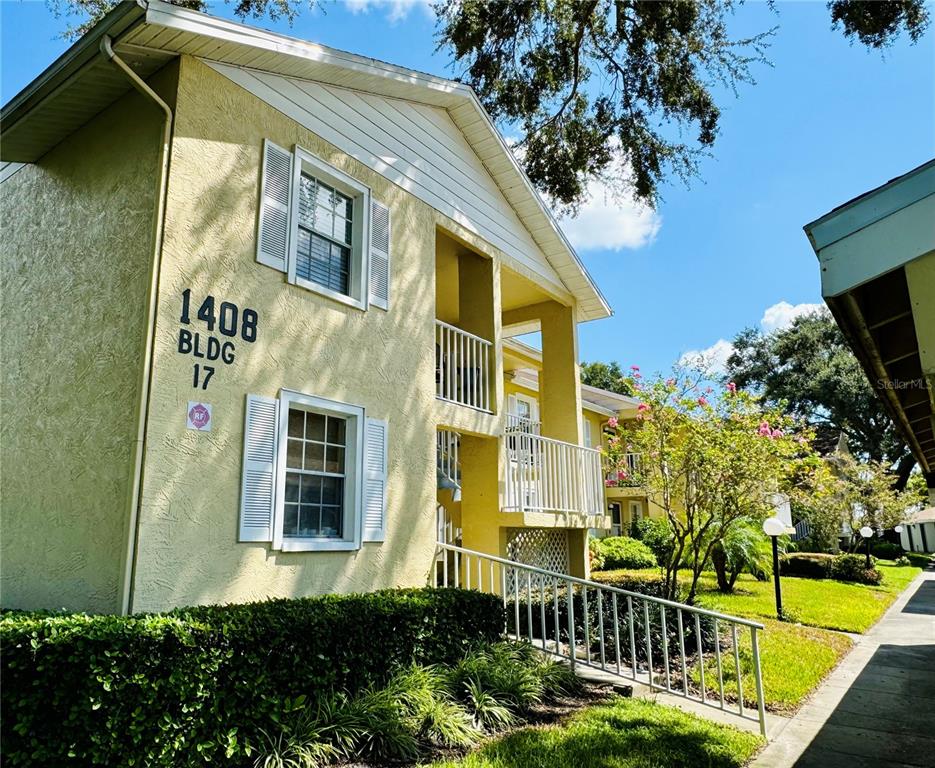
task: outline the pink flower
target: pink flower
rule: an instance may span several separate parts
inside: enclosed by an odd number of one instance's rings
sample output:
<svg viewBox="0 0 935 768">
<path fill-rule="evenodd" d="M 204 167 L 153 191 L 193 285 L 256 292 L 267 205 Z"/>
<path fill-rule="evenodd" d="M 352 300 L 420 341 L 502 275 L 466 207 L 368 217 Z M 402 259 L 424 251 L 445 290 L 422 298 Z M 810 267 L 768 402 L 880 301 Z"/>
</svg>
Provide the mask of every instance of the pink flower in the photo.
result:
<svg viewBox="0 0 935 768">
<path fill-rule="evenodd" d="M 637 372 L 640 370 L 639 366 L 635 365 L 631 365 L 630 368 L 632 371 Z"/>
<path fill-rule="evenodd" d="M 641 413 L 645 412 L 650 410 L 650 406 L 648 404 L 644 403 L 640 403 L 638 406 L 637 411 Z"/>
<path fill-rule="evenodd" d="M 732 381 L 728 383 L 727 388 L 729 393 L 732 394 L 736 394 L 737 390 L 737 388 L 736 384 Z"/>
<path fill-rule="evenodd" d="M 666 386 L 670 388 L 674 388 L 676 385 L 676 381 L 674 378 L 670 378 L 665 381 Z"/>
<path fill-rule="evenodd" d="M 808 442 L 805 437 L 800 436 L 796 438 L 796 442 L 801 445 L 807 445 Z"/>
<path fill-rule="evenodd" d="M 701 396 L 703 397 L 699 397 L 697 401 L 700 406 L 707 406 L 708 402 L 705 397 Z"/>
<path fill-rule="evenodd" d="M 784 432 L 780 429 L 775 429 L 771 431 L 770 437 L 774 439 L 783 437 L 784 436 Z"/>
<path fill-rule="evenodd" d="M 606 479 L 605 482 L 605 487 L 615 487 L 616 483 L 617 482 L 611 479 Z"/>
<path fill-rule="evenodd" d="M 607 426 L 611 428 L 617 428 L 619 422 L 618 421 L 617 417 L 612 416 L 608 419 Z"/>
<path fill-rule="evenodd" d="M 617 472 L 617 478 L 620 480 L 624 480 L 628 478 L 628 473 L 622 470 Z"/>
<path fill-rule="evenodd" d="M 639 372 L 635 372 L 633 375 L 633 378 L 637 380 L 641 379 L 642 377 L 640 373 Z"/>
<path fill-rule="evenodd" d="M 619 443 L 621 439 L 617 436 L 611 436 L 608 440 L 608 445 L 612 447 L 616 447 Z"/>
<path fill-rule="evenodd" d="M 705 389 L 705 393 L 707 394 L 711 394 L 713 391 L 714 390 L 710 387 L 708 387 Z"/>
<path fill-rule="evenodd" d="M 758 434 L 762 436 L 770 436 L 771 430 L 768 421 L 764 420 L 759 424 Z"/>
</svg>

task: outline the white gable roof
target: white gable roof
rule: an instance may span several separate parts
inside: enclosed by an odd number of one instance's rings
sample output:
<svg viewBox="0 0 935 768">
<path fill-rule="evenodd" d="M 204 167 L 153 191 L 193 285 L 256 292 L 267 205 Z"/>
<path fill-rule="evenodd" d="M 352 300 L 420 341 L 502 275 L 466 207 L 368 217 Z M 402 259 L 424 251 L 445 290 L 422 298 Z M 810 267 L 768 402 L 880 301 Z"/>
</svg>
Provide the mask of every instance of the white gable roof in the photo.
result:
<svg viewBox="0 0 935 768">
<path fill-rule="evenodd" d="M 540 277 L 553 283 L 553 274 L 576 300 L 579 321 L 608 317 L 612 311 L 510 151 L 472 90 L 463 84 L 173 6 L 160 0 L 125 0 L 1 111 L 0 160 L 32 162 L 120 95 L 121 81 L 96 53 L 103 35 L 114 37 L 114 50 L 145 77 L 181 53 L 198 56 L 235 80 L 236 72 L 277 76 L 277 83 L 313 81 L 319 89 L 337 87 L 373 96 L 406 101 L 443 110 L 459 138 L 459 154 L 463 162 L 471 152 L 470 174 L 486 169 L 488 203 L 504 200 L 507 204 L 499 217 L 489 217 L 490 233 L 500 232 L 498 242 L 486 232 L 480 233 L 492 243 L 529 266 L 530 260 L 538 264 Z M 475 230 L 485 228 L 484 221 L 462 205 L 454 219 L 471 221 Z M 67 105 L 67 109 L 56 109 L 56 101 Z M 89 77 L 79 77 L 85 69 Z"/>
</svg>

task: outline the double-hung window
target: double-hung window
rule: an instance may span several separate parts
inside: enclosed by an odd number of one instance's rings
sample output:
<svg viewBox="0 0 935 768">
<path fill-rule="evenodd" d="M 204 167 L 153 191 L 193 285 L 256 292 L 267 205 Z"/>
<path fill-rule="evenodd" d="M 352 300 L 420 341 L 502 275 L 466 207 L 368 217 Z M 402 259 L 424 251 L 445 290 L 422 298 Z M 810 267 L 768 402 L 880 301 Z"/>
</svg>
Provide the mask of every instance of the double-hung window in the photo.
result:
<svg viewBox="0 0 935 768">
<path fill-rule="evenodd" d="M 362 407 L 284 389 L 277 399 L 248 394 L 246 407 L 240 541 L 270 542 L 274 549 L 285 551 L 347 550 L 358 549 L 362 542 L 382 541 L 385 535 L 387 460 L 387 422 L 379 418 L 366 418 Z"/>
<path fill-rule="evenodd" d="M 360 526 L 362 459 L 364 416 L 362 408 L 322 398 L 284 390 L 280 398 L 277 497 L 274 521 L 273 544 L 284 551 L 316 549 L 353 549 L 359 546 L 361 530 Z"/>
<path fill-rule="evenodd" d="M 306 172 L 302 171 L 299 178 L 298 213 L 295 267 L 297 281 L 310 283 L 344 295 L 350 295 L 351 286 L 352 250 L 355 246 L 354 199 Z"/>
<path fill-rule="evenodd" d="M 348 418 L 289 405 L 286 462 L 284 484 L 283 538 L 301 538 L 342 539 L 345 532 L 344 507 L 348 470 L 346 459 L 348 451 L 347 432 Z"/>
<path fill-rule="evenodd" d="M 258 232 L 257 261 L 285 273 L 289 282 L 324 295 L 336 301 L 365 310 L 371 305 L 389 309 L 390 248 L 390 220 L 388 208 L 373 199 L 369 187 L 299 147 L 290 152 L 266 140 L 264 144 Z"/>
</svg>

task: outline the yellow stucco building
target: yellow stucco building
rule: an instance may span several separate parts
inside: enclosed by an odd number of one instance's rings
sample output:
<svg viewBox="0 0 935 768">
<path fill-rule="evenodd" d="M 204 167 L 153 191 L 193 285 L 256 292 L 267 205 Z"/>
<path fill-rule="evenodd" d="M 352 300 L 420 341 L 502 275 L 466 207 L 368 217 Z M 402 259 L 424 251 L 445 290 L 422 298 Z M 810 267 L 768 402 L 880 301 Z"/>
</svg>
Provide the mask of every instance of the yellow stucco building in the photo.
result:
<svg viewBox="0 0 935 768">
<path fill-rule="evenodd" d="M 610 309 L 471 91 L 460 84 L 152 1 L 122 3 L 2 109 L 2 393 L 2 600 L 4 607 L 81 609 L 100 612 L 163 610 L 174 606 L 425 584 L 431 577 L 438 536 L 457 526 L 465 549 L 565 566 L 574 575 L 586 576 L 588 530 L 610 530 L 599 450 L 600 422 L 616 409 L 591 400 L 578 381 L 577 325 L 610 315 Z M 536 369 L 534 430 L 522 423 L 520 368 Z M 543 349 L 533 354 L 508 339 L 539 330 Z"/>
</svg>

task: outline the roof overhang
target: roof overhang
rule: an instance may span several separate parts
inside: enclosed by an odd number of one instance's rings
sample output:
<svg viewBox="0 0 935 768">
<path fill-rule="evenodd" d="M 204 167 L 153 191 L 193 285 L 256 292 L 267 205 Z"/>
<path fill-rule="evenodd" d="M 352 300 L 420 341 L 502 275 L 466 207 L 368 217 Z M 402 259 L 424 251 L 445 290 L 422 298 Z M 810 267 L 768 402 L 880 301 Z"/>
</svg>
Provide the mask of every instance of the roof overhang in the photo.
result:
<svg viewBox="0 0 935 768">
<path fill-rule="evenodd" d="M 187 54 L 208 60 L 316 81 L 422 103 L 446 109 L 575 300 L 580 321 L 605 318 L 613 312 L 470 87 L 457 82 L 181 8 L 158 0 L 124 0 L 0 111 L 0 160 L 32 163 L 131 89 L 128 80 L 98 54 L 102 37 L 112 37 L 114 50 L 144 79 L 178 56 Z"/>
<path fill-rule="evenodd" d="M 904 436 L 925 473 L 935 473 L 935 159 L 839 207 L 804 228 L 820 262 L 823 297 L 863 367 L 870 382 Z"/>
</svg>

